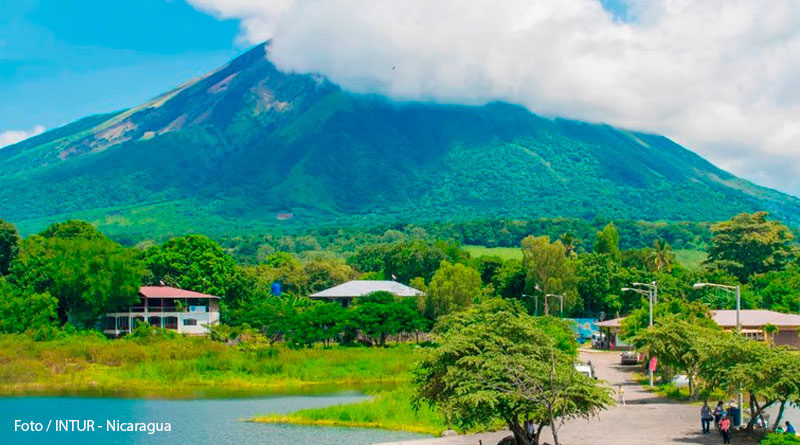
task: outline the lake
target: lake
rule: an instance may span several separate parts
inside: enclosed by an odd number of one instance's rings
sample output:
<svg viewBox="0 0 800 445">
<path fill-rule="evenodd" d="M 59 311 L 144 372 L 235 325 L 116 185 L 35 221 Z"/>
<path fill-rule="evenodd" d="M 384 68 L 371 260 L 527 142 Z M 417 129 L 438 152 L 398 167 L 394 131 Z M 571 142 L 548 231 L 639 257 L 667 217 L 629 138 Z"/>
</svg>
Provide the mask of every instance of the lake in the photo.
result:
<svg viewBox="0 0 800 445">
<path fill-rule="evenodd" d="M 324 395 L 285 395 L 248 398 L 229 398 L 174 400 L 166 400 L 87 397 L 51 397 L 29 396 L 0 398 L 0 417 L 2 424 L 0 443 L 29 444 L 57 444 L 61 445 L 95 443 L 112 444 L 140 443 L 145 444 L 248 444 L 252 443 L 275 444 L 368 444 L 378 442 L 393 441 L 426 436 L 409 433 L 371 429 L 300 426 L 252 423 L 239 421 L 259 414 L 292 412 L 301 409 L 362 401 L 367 397 L 355 391 Z M 122 429 L 125 423 L 136 422 L 151 423 L 170 422 L 171 432 L 108 432 L 107 420 L 118 420 Z M 77 426 L 83 428 L 87 420 L 94 421 L 95 432 L 55 431 L 59 426 L 64 427 L 67 419 L 77 419 Z M 26 423 L 37 422 L 44 431 L 50 423 L 50 432 L 22 432 L 22 425 L 15 425 L 15 420 Z"/>
</svg>

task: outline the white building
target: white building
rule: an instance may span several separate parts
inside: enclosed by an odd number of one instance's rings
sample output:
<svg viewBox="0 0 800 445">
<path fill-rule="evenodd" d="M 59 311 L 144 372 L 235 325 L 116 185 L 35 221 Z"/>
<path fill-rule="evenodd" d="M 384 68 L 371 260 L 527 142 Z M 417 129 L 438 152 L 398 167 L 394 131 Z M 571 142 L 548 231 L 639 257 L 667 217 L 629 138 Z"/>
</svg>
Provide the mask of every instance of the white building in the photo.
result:
<svg viewBox="0 0 800 445">
<path fill-rule="evenodd" d="M 219 301 L 220 297 L 167 286 L 145 286 L 140 288 L 139 293 L 140 300 L 137 304 L 122 311 L 107 313 L 102 322 L 102 328 L 104 333 L 111 336 L 118 336 L 127 334 L 135 327 L 137 322 L 148 322 L 151 326 L 169 329 L 188 335 L 207 335 L 209 331 L 207 326 L 219 323 Z"/>
<path fill-rule="evenodd" d="M 335 301 L 341 303 L 345 308 L 351 304 L 353 299 L 366 296 L 375 292 L 383 291 L 388 292 L 399 297 L 415 297 L 422 294 L 422 291 L 394 281 L 382 280 L 353 280 L 316 293 L 309 296 L 308 298 L 329 301 Z"/>
</svg>

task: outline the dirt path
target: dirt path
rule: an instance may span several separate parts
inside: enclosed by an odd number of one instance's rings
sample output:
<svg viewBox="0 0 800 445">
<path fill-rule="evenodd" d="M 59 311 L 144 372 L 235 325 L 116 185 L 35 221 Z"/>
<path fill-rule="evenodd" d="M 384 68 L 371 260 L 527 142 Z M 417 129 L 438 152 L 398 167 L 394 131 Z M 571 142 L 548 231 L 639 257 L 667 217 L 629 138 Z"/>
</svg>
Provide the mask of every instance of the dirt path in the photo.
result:
<svg viewBox="0 0 800 445">
<path fill-rule="evenodd" d="M 561 444 L 600 445 L 613 444 L 617 445 L 666 444 L 721 444 L 723 439 L 712 429 L 712 434 L 707 436 L 702 435 L 700 421 L 700 407 L 676 402 L 653 395 L 633 380 L 632 372 L 636 367 L 620 366 L 620 353 L 598 352 L 581 352 L 581 360 L 592 360 L 599 378 L 608 382 L 615 390 L 621 383 L 624 388 L 626 405 L 618 405 L 604 412 L 597 418 L 589 421 L 575 420 L 568 422 L 559 429 L 559 436 Z M 496 432 L 482 434 L 391 443 L 393 445 L 477 445 L 481 442 L 485 445 L 494 445 L 509 432 Z M 543 442 L 553 443 L 549 428 L 543 431 Z M 735 439 L 734 444 L 752 444 Z"/>
</svg>

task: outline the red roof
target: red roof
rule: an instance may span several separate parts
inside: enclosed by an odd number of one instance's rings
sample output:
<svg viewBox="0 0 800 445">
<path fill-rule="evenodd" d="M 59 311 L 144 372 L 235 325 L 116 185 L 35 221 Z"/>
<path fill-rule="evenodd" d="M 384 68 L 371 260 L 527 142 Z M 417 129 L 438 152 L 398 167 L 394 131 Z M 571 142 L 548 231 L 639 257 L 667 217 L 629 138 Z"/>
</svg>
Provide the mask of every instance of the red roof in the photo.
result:
<svg viewBox="0 0 800 445">
<path fill-rule="evenodd" d="M 180 298 L 219 299 L 220 297 L 203 293 L 166 286 L 142 286 L 139 290 L 140 295 L 146 298 Z"/>
</svg>

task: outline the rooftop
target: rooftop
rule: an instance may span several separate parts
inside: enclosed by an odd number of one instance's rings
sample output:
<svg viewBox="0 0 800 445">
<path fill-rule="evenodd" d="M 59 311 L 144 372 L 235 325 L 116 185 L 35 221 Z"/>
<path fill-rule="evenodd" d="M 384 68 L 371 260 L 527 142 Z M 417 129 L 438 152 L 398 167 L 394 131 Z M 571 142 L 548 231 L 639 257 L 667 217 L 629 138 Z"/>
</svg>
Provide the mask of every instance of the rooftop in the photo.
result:
<svg viewBox="0 0 800 445">
<path fill-rule="evenodd" d="M 354 298 L 365 296 L 378 291 L 385 291 L 401 297 L 407 297 L 416 296 L 423 293 L 419 290 L 395 281 L 381 280 L 353 280 L 316 293 L 311 295 L 310 298 L 341 298 L 345 297 Z"/>
<path fill-rule="evenodd" d="M 800 327 L 800 315 L 783 313 L 767 310 L 741 310 L 741 326 L 759 327 L 770 324 L 780 327 Z M 732 328 L 736 326 L 736 310 L 715 310 L 710 312 L 712 313 L 712 317 L 717 324 L 724 328 Z"/>
<path fill-rule="evenodd" d="M 167 286 L 142 286 L 139 290 L 140 295 L 146 298 L 183 298 L 206 299 L 219 299 L 220 297 L 193 291 Z"/>
</svg>

